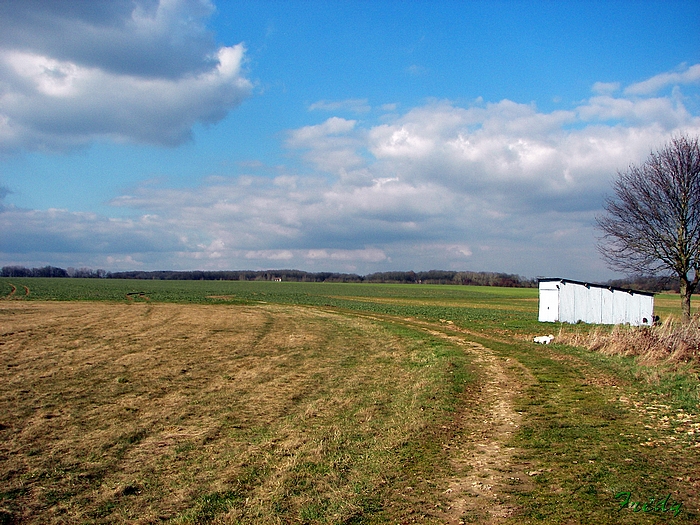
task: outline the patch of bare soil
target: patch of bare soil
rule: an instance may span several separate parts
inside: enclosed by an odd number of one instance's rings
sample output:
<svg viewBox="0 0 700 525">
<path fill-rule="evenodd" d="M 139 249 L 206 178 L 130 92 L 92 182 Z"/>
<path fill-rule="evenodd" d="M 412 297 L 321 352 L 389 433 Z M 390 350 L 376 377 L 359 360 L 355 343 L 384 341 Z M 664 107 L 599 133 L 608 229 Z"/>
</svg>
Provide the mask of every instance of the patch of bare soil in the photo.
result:
<svg viewBox="0 0 700 525">
<path fill-rule="evenodd" d="M 125 294 L 127 300 L 132 301 L 132 302 L 136 299 L 142 299 L 140 300 L 150 301 L 150 299 L 146 294 L 145 292 L 131 292 Z"/>
</svg>

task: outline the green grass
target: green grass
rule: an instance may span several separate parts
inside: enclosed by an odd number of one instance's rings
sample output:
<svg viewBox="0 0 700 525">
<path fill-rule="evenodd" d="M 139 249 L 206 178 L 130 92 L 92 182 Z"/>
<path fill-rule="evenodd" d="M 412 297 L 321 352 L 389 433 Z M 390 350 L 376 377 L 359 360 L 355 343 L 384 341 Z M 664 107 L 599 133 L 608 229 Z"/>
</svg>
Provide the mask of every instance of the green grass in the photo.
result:
<svg viewBox="0 0 700 525">
<path fill-rule="evenodd" d="M 154 280 L 83 279 L 28 278 L 0 278 L 0 285 L 9 293 L 10 283 L 16 286 L 29 286 L 31 290 L 30 300 L 125 300 L 125 293 L 144 292 L 154 300 L 172 302 L 207 302 L 212 295 L 232 296 L 221 300 L 243 300 L 256 301 L 266 298 L 277 302 L 307 304 L 311 299 L 315 305 L 322 298 L 334 298 L 352 300 L 368 299 L 371 303 L 381 299 L 406 300 L 413 304 L 417 302 L 438 302 L 443 305 L 451 303 L 460 304 L 465 300 L 510 310 L 514 308 L 513 299 L 530 300 L 537 297 L 537 289 L 528 289 L 441 285 L 406 285 L 351 283 L 319 283 L 252 281 L 176 281 Z M 20 289 L 17 294 L 24 294 Z"/>
<path fill-rule="evenodd" d="M 609 367 L 597 356 L 574 349 L 547 347 L 530 348 L 514 345 L 502 345 L 498 348 L 507 355 L 515 358 L 533 374 L 534 379 L 519 402 L 518 409 L 524 413 L 527 421 L 515 441 L 523 450 L 522 460 L 535 462 L 542 473 L 535 478 L 535 490 L 522 497 L 522 505 L 528 509 L 517 523 L 660 523 L 670 519 L 669 514 L 630 511 L 615 505 L 615 494 L 631 491 L 633 500 L 645 502 L 671 493 L 676 501 L 685 502 L 684 512 L 673 518 L 673 523 L 696 523 L 700 516 L 694 502 L 694 473 L 698 470 L 697 442 L 694 436 L 676 432 L 666 421 L 673 421 L 680 407 L 689 405 L 673 402 L 668 388 L 637 382 L 616 381 L 617 385 L 599 385 L 600 378 L 609 379 L 603 374 L 613 369 L 629 379 L 635 366 L 630 360 Z M 572 356 L 577 360 L 560 360 L 561 355 Z M 692 407 L 697 415 L 698 401 L 696 396 Z"/>
<path fill-rule="evenodd" d="M 531 329 L 537 325 L 537 289 L 529 289 L 439 285 L 398 285 L 343 283 L 253 282 L 237 281 L 163 281 L 102 279 L 0 278 L 0 285 L 9 290 L 10 282 L 17 287 L 14 299 L 25 300 L 145 302 L 164 302 L 204 304 L 258 304 L 267 303 L 341 308 L 353 311 L 414 317 L 432 320 L 444 319 L 459 323 L 489 327 L 497 326 L 512 329 Z M 30 288 L 30 296 L 25 296 L 23 286 Z"/>
<path fill-rule="evenodd" d="M 527 473 L 528 483 L 501 487 L 517 504 L 517 511 L 503 523 L 688 524 L 699 522 L 700 466 L 700 380 L 694 367 L 641 366 L 633 357 L 610 357 L 565 345 L 534 346 L 530 336 L 558 332 L 559 325 L 537 323 L 537 290 L 454 286 L 215 281 L 147 281 L 0 278 L 3 322 L 11 322 L 25 307 L 61 300 L 93 310 L 93 300 L 103 303 L 89 328 L 83 315 L 70 328 L 50 319 L 28 324 L 23 331 L 6 330 L 0 352 L 18 344 L 4 371 L 6 413 L 49 429 L 69 413 L 71 422 L 111 425 L 91 432 L 103 440 L 94 445 L 81 445 L 79 428 L 63 458 L 59 447 L 35 440 L 18 445 L 24 466 L 15 463 L 0 478 L 0 516 L 31 500 L 34 508 L 73 509 L 85 523 L 125 522 L 138 517 L 138 509 L 155 509 L 172 490 L 182 498 L 163 512 L 168 523 L 441 523 L 447 479 L 456 474 L 446 451 L 454 432 L 470 435 L 458 422 L 464 411 L 489 412 L 470 392 L 486 382 L 485 369 L 447 335 L 482 344 L 498 355 L 517 390 L 513 404 L 522 417 L 520 428 L 502 444 L 515 449 L 513 463 Z M 123 465 L 172 426 L 189 430 L 149 467 Z M 683 506 L 678 514 L 642 511 L 643 503 L 669 495 Z M 166 386 L 183 400 L 167 417 L 152 415 Z M 667 295 L 657 300 L 663 316 L 680 313 L 679 296 Z M 59 362 L 93 346 L 96 350 L 87 366 Z M 216 308 L 223 320 L 178 317 L 205 308 Z M 111 364 L 158 356 L 158 367 Z M 622 509 L 616 495 L 628 491 L 639 507 Z M 104 406 L 115 422 L 94 421 L 94 406 Z M 255 315 L 252 325 L 224 320 L 229 315 Z M 91 381 L 91 399 L 79 401 L 71 397 Z M 258 370 L 254 382 L 242 383 L 240 370 Z M 10 384 L 23 373 L 32 375 L 32 385 Z M 193 306 L 169 314 L 173 302 Z M 14 421 L 7 420 L 0 429 L 7 436 Z M 29 364 L 30 349 L 42 357 Z M 227 355 L 233 347 L 241 356 Z M 76 455 L 90 459 L 84 465 Z"/>
</svg>

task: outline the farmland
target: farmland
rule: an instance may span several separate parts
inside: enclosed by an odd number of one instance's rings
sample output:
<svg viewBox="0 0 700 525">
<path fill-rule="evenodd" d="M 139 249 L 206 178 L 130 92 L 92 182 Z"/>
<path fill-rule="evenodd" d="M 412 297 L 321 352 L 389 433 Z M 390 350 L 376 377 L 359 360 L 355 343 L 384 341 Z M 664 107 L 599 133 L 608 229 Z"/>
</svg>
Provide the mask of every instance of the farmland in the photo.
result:
<svg viewBox="0 0 700 525">
<path fill-rule="evenodd" d="M 611 358 L 565 345 L 534 345 L 531 336 L 558 332 L 560 326 L 537 323 L 537 290 L 446 286 L 215 281 L 147 281 L 33 278 L 0 280 L 0 523 L 696 523 L 700 518 L 700 427 L 697 374 L 687 368 L 650 372 L 629 358 Z M 662 316 L 677 311 L 678 296 L 656 297 Z"/>
</svg>

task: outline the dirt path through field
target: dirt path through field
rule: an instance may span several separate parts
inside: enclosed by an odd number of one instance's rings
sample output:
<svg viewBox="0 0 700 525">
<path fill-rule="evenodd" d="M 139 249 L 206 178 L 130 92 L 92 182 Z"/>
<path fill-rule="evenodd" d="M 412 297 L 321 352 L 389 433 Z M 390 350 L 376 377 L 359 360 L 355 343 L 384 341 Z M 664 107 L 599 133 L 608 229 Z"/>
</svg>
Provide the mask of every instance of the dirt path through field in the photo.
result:
<svg viewBox="0 0 700 525">
<path fill-rule="evenodd" d="M 521 392 L 521 382 L 514 370 L 519 365 L 511 359 L 504 359 L 487 347 L 467 339 L 463 336 L 428 330 L 433 335 L 445 338 L 460 345 L 472 356 L 473 362 L 478 368 L 480 378 L 475 388 L 470 391 L 456 420 L 454 436 L 447 446 L 455 474 L 448 482 L 449 486 L 446 492 L 448 503 L 444 518 L 447 523 L 458 524 L 475 521 L 486 524 L 495 524 L 515 513 L 517 509 L 511 499 L 510 493 L 514 490 L 528 490 L 530 476 L 537 474 L 532 471 L 527 472 L 527 466 L 514 460 L 515 448 L 507 445 L 520 426 L 521 415 L 513 409 L 513 398 Z"/>
<path fill-rule="evenodd" d="M 531 374 L 522 364 L 511 358 L 502 357 L 488 347 L 470 340 L 469 333 L 450 325 L 441 330 L 436 330 L 434 325 L 414 319 L 404 319 L 403 322 L 461 346 L 471 356 L 479 378 L 475 385 L 467 392 L 462 405 L 453 423 L 452 437 L 446 445 L 455 475 L 446 481 L 448 486 L 445 492 L 447 507 L 442 518 L 446 523 L 458 525 L 474 522 L 491 525 L 497 524 L 517 513 L 518 508 L 513 500 L 513 492 L 528 492 L 532 487 L 532 478 L 540 473 L 529 463 L 516 459 L 517 449 L 508 444 L 520 426 L 522 417 L 513 407 L 515 397 L 522 393 L 526 383 L 534 379 Z"/>
</svg>

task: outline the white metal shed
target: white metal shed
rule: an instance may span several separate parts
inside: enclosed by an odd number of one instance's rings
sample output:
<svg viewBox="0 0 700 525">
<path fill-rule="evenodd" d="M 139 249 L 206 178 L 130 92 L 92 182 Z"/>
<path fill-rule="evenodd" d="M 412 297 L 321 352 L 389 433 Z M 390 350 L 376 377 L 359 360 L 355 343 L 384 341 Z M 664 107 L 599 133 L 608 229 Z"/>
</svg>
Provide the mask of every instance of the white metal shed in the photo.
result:
<svg viewBox="0 0 700 525">
<path fill-rule="evenodd" d="M 557 278 L 539 279 L 539 322 L 562 322 L 575 323 L 580 322 L 602 324 L 629 324 L 635 326 L 653 324 L 654 293 L 644 292 Z"/>
</svg>

